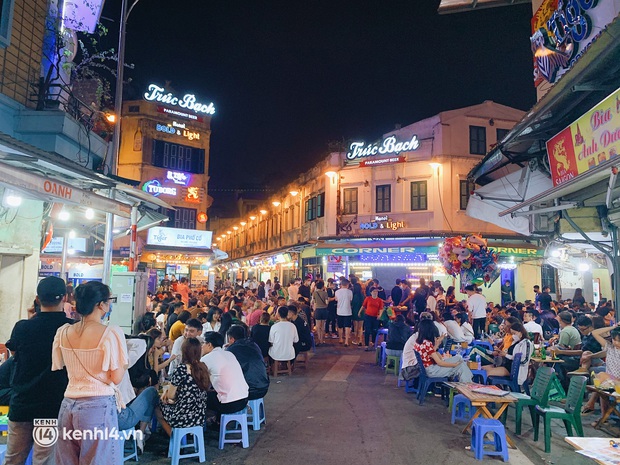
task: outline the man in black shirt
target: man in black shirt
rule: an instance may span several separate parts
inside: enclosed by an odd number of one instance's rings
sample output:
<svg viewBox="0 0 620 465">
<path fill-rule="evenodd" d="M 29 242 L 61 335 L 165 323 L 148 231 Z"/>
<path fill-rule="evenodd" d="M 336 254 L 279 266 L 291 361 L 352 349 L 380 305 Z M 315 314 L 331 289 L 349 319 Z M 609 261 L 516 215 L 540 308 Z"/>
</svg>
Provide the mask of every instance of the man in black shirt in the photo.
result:
<svg viewBox="0 0 620 465">
<path fill-rule="evenodd" d="M 66 370 L 51 371 L 52 359 L 52 344 L 58 328 L 74 321 L 66 317 L 63 308 L 65 300 L 66 288 L 64 281 L 56 277 L 47 277 L 40 282 L 37 288 L 37 301 L 40 305 L 42 311 L 31 319 L 18 321 L 14 326 L 10 339 L 6 345 L 14 354 L 16 365 L 12 383 L 13 392 L 9 406 L 9 434 L 5 459 L 5 464 L 23 464 L 33 446 L 33 419 L 57 419 L 68 381 Z M 42 464 L 54 464 L 54 447 L 42 447 L 34 442 L 33 463 Z"/>
<path fill-rule="evenodd" d="M 288 320 L 294 324 L 297 330 L 299 341 L 293 344 L 294 346 L 296 357 L 301 352 L 307 351 L 311 349 L 312 342 L 310 330 L 308 324 L 305 320 L 298 316 L 298 308 L 294 305 L 288 305 Z"/>
<path fill-rule="evenodd" d="M 304 298 L 305 303 L 309 304 L 311 300 L 311 296 L 310 289 L 311 280 L 307 277 L 300 286 L 298 290 L 299 296 Z"/>
<path fill-rule="evenodd" d="M 245 328 L 240 325 L 232 325 L 227 333 L 229 344 L 226 350 L 232 353 L 237 359 L 241 367 L 246 382 L 249 388 L 248 400 L 260 399 L 264 397 L 268 390 L 270 382 L 261 350 L 256 343 L 247 337 Z"/>
<path fill-rule="evenodd" d="M 403 292 L 400 285 L 401 284 L 401 280 L 397 278 L 395 282 L 395 286 L 392 288 L 391 293 L 391 298 L 394 305 L 399 305 L 402 299 L 402 294 Z"/>
<path fill-rule="evenodd" d="M 550 287 L 548 286 L 544 286 L 543 288 L 543 292 L 539 295 L 538 300 L 540 306 L 540 310 L 542 311 L 549 310 L 551 309 L 551 305 L 552 299 L 549 293 L 550 291 Z"/>
</svg>

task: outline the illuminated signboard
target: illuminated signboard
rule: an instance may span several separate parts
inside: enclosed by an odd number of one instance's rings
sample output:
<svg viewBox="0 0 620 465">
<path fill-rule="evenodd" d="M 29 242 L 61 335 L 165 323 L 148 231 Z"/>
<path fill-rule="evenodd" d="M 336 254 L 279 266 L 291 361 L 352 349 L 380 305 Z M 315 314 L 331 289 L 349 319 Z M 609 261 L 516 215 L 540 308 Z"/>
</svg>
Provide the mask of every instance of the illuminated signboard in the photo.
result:
<svg viewBox="0 0 620 465">
<path fill-rule="evenodd" d="M 363 142 L 351 142 L 349 151 L 346 155 L 347 160 L 354 160 L 371 156 L 380 155 L 398 154 L 402 152 L 410 151 L 414 151 L 418 149 L 420 145 L 417 135 L 413 135 L 411 139 L 407 141 L 397 141 L 396 137 L 392 135 L 384 139 L 381 143 L 367 144 Z"/>
<path fill-rule="evenodd" d="M 406 227 L 404 221 L 394 221 L 386 216 L 376 216 L 374 220 L 370 222 L 366 222 L 360 223 L 359 228 L 362 230 L 389 229 L 395 231 Z"/>
<path fill-rule="evenodd" d="M 587 171 L 612 158 L 618 157 L 620 150 L 620 89 L 618 89 L 570 125 L 546 142 L 551 174 L 554 186 L 557 186 Z"/>
<path fill-rule="evenodd" d="M 191 175 L 183 172 L 173 171 L 167 171 L 166 180 L 170 180 L 179 185 L 186 186 L 190 183 Z"/>
<path fill-rule="evenodd" d="M 384 158 L 365 160 L 361 161 L 359 165 L 360 167 L 371 166 L 385 165 L 389 164 L 402 163 L 406 162 L 406 156 L 398 156 L 396 157 Z"/>
<path fill-rule="evenodd" d="M 155 196 L 163 195 L 176 196 L 177 194 L 177 187 L 170 187 L 162 186 L 159 180 L 154 179 L 149 181 L 145 182 L 142 188 L 142 190 L 146 192 Z"/>
<path fill-rule="evenodd" d="M 159 227 L 153 227 L 148 230 L 147 244 L 151 245 L 184 248 L 196 248 L 207 249 L 211 248 L 212 236 L 212 231 L 202 231 L 186 229 Z"/>
<path fill-rule="evenodd" d="M 185 198 L 186 203 L 187 202 L 194 203 L 200 203 L 200 188 L 196 186 L 192 186 L 187 188 L 187 194 Z"/>
<path fill-rule="evenodd" d="M 565 73 L 600 35 L 609 23 L 617 17 L 620 12 L 620 0 L 593 1 L 589 0 L 569 1 L 545 0 L 531 19 L 532 35 L 530 39 L 534 63 L 534 79 L 536 87 L 544 82 L 555 83 L 561 75 Z"/>
<path fill-rule="evenodd" d="M 148 91 L 144 95 L 144 99 L 148 101 L 154 101 L 169 105 L 181 107 L 181 108 L 198 113 L 203 113 L 211 115 L 215 113 L 214 103 L 205 104 L 198 102 L 194 94 L 186 94 L 181 98 L 175 96 L 171 92 L 166 92 L 164 88 L 154 84 L 150 84 L 148 87 Z"/>
<path fill-rule="evenodd" d="M 155 126 L 156 131 L 171 135 L 182 136 L 190 141 L 195 140 L 200 140 L 201 134 L 196 131 L 190 130 L 185 127 L 185 123 L 180 123 L 174 122 L 170 125 L 166 124 L 161 124 L 157 123 Z"/>
</svg>

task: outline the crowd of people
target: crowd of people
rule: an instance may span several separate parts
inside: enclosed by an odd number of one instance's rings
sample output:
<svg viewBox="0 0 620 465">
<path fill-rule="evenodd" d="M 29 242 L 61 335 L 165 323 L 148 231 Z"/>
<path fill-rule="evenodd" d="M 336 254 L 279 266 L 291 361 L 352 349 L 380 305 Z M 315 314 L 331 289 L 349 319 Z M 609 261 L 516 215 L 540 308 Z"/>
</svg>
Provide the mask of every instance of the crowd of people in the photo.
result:
<svg viewBox="0 0 620 465">
<path fill-rule="evenodd" d="M 35 419 L 56 419 L 63 430 L 92 429 L 139 430 L 138 445 L 142 449 L 154 416 L 168 437 L 174 428 L 207 425 L 217 430 L 220 415 L 242 410 L 250 400 L 265 397 L 269 387 L 269 369 L 282 361 L 294 363 L 299 353 L 330 342 L 372 351 L 379 327 L 387 328 L 386 354 L 402 357 L 402 376 L 410 376 L 420 360 L 430 376 L 451 377 L 469 383 L 473 375 L 461 354 L 449 355 L 451 349 L 483 338 L 493 344 L 493 351 L 480 351 L 481 363 L 489 375 L 508 376 L 516 355 L 520 353 L 519 384 L 531 377 L 530 362 L 535 345 L 548 344 L 548 350 L 566 362 L 555 366 L 559 378 L 566 386 L 570 375 L 595 371 L 602 380 L 620 380 L 620 328 L 613 328 L 614 309 L 605 301 L 597 307 L 586 303 L 579 289 L 573 299 L 554 301 L 545 287 L 535 286 L 533 299 L 522 303 L 504 300 L 501 304 L 488 303 L 479 287 L 465 286 L 466 300 L 457 300 L 453 285 L 444 290 L 439 281 L 427 283 L 422 278 L 415 290 L 407 280 L 398 279 L 389 293 L 374 279 L 363 282 L 353 275 L 335 280 L 294 279 L 286 287 L 277 282 L 249 280 L 236 286 L 221 280 L 217 289 L 190 289 L 185 277 L 174 281 L 165 276 L 157 292 L 149 295 L 144 314 L 136 320 L 131 336 L 107 321 L 115 299 L 106 285 L 91 281 L 69 290 L 62 279 L 46 277 L 37 286 L 37 299 L 28 319 L 17 322 L 6 345 L 12 355 L 0 368 L 0 393 L 9 404 L 9 436 L 5 464 L 23 464 L 32 447 L 36 463 L 104 464 L 122 463 L 122 441 L 59 437 L 55 447 L 43 447 L 32 438 Z M 595 396 L 583 407 L 586 413 L 595 409 Z M 67 299 L 75 301 L 68 313 Z"/>
</svg>

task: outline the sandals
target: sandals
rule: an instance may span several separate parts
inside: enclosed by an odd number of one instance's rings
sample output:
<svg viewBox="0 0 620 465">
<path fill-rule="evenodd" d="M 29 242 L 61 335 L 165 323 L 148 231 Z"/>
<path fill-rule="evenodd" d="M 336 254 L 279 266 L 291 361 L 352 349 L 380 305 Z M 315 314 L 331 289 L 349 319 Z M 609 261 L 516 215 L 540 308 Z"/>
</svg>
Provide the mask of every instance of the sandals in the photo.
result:
<svg viewBox="0 0 620 465">
<path fill-rule="evenodd" d="M 587 415 L 594 412 L 594 409 L 586 406 L 584 406 L 581 410 L 581 415 Z"/>
</svg>

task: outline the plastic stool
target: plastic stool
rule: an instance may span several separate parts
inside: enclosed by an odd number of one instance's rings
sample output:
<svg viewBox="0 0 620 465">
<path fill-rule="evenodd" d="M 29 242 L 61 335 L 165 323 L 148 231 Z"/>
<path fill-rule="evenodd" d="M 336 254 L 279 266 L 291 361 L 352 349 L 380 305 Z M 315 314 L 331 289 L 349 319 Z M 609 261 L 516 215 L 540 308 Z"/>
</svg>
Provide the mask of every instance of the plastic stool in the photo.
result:
<svg viewBox="0 0 620 465">
<path fill-rule="evenodd" d="M 400 374 L 399 373 L 400 361 L 400 356 L 388 355 L 386 357 L 385 370 L 385 374 L 392 373 L 396 375 Z"/>
<path fill-rule="evenodd" d="M 4 463 L 4 458 L 6 453 L 7 447 L 7 446 L 3 444 L 4 445 L 0 445 L 0 463 Z"/>
<path fill-rule="evenodd" d="M 248 409 L 247 420 L 248 424 L 252 426 L 252 429 L 256 431 L 260 429 L 261 422 L 266 424 L 266 416 L 264 404 L 264 398 L 252 400 L 248 400 Z"/>
<path fill-rule="evenodd" d="M 133 445 L 130 455 L 124 455 L 123 462 L 133 459 L 137 462 L 139 461 L 137 443 L 135 429 L 132 428 L 127 430 L 123 430 L 121 433 L 122 437 L 129 439 L 124 439 L 123 444 L 123 450 L 124 452 L 124 447 L 127 441 L 132 441 Z"/>
<path fill-rule="evenodd" d="M 226 443 L 237 443 L 241 442 L 243 448 L 249 448 L 249 438 L 247 418 L 247 407 L 242 410 L 232 414 L 222 414 L 220 422 L 220 426 L 219 449 L 223 449 Z M 227 425 L 232 422 L 235 422 L 239 424 L 239 428 L 227 429 Z M 227 436 L 233 434 L 241 434 L 240 438 L 227 439 Z"/>
<path fill-rule="evenodd" d="M 312 352 L 315 353 L 316 353 L 316 349 L 315 338 L 314 333 L 311 332 L 311 344 Z"/>
<path fill-rule="evenodd" d="M 474 380 L 476 377 L 477 376 L 481 377 L 482 383 L 480 384 L 487 384 L 487 374 L 486 370 L 480 369 L 482 370 L 476 370 L 471 370 L 473 377 Z"/>
<path fill-rule="evenodd" d="M 381 348 L 381 365 L 380 365 L 382 368 L 385 367 L 386 363 L 386 342 L 384 341 L 385 342 L 381 342 L 380 346 Z"/>
<path fill-rule="evenodd" d="M 198 457 L 200 463 L 205 462 L 205 446 L 202 426 L 194 426 L 196 427 L 182 428 L 173 428 L 169 444 L 168 457 L 172 457 L 171 465 L 178 465 L 180 459 L 185 458 Z M 186 435 L 191 434 L 194 436 L 193 444 L 185 445 L 182 442 Z M 186 448 L 193 448 L 193 452 L 182 454 L 180 450 Z"/>
<path fill-rule="evenodd" d="M 465 396 L 461 394 L 458 394 L 453 397 L 452 402 L 452 408 L 451 423 L 454 424 L 456 420 L 460 420 L 467 421 L 471 418 L 472 413 L 472 408 L 471 401 Z"/>
<path fill-rule="evenodd" d="M 472 427 L 472 431 L 471 448 L 474 452 L 476 460 L 482 460 L 484 455 L 494 455 L 501 456 L 504 462 L 509 461 L 509 456 L 504 426 L 499 420 L 483 418 L 478 417 L 473 420 Z M 485 441 L 485 437 L 487 433 L 493 433 L 495 438 L 491 441 Z M 494 450 L 485 450 L 484 445 L 494 445 Z"/>
<path fill-rule="evenodd" d="M 375 340 L 375 347 L 378 347 L 379 345 L 379 338 L 382 337 L 383 337 L 383 342 L 385 342 L 387 338 L 388 330 L 387 328 L 380 328 L 379 330 L 378 328 L 377 334 Z"/>
</svg>

